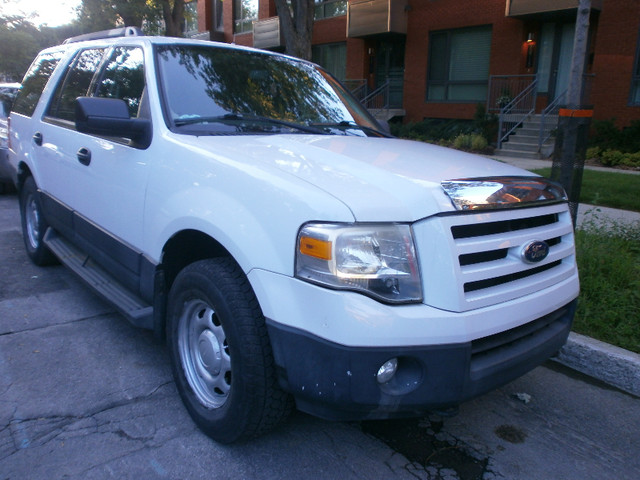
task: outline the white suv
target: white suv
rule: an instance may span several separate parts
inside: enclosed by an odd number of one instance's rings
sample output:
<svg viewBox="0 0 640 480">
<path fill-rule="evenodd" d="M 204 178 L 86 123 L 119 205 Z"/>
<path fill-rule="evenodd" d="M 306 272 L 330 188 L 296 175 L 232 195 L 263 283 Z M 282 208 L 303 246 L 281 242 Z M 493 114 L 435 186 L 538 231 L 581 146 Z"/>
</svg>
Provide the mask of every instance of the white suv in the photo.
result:
<svg viewBox="0 0 640 480">
<path fill-rule="evenodd" d="M 132 36 L 69 43 L 42 51 L 28 71 L 10 118 L 11 162 L 17 173 L 26 250 L 37 265 L 58 258 L 116 306 L 137 326 L 153 329 L 169 343 L 177 388 L 193 420 L 211 437 L 224 443 L 255 436 L 278 424 L 294 402 L 298 409 L 329 419 L 369 419 L 413 415 L 453 406 L 514 379 L 545 361 L 563 345 L 569 332 L 579 288 L 571 220 L 563 189 L 524 170 L 445 148 L 391 138 L 331 75 L 312 63 L 268 52 L 200 41 Z"/>
</svg>

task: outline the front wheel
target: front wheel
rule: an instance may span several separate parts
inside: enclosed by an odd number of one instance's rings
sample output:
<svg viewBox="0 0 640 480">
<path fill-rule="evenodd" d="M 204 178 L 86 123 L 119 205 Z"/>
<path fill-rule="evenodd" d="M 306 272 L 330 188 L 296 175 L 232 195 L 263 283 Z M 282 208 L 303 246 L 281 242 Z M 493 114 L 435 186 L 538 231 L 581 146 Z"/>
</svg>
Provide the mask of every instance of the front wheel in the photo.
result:
<svg viewBox="0 0 640 480">
<path fill-rule="evenodd" d="M 177 277 L 170 291 L 168 302 L 168 339 L 175 381 L 182 399 L 193 420 L 205 433 L 218 442 L 229 443 L 257 436 L 275 427 L 289 413 L 291 401 L 286 393 L 281 390 L 277 382 L 273 357 L 263 316 L 256 298 L 244 274 L 232 260 L 223 258 L 199 261 L 186 267 Z"/>
<path fill-rule="evenodd" d="M 28 177 L 25 181 L 20 191 L 20 205 L 21 221 L 24 244 L 28 255 L 34 264 L 41 266 L 48 265 L 56 263 L 56 258 L 43 242 L 44 235 L 48 227 L 43 215 L 36 184 L 33 177 Z"/>
</svg>

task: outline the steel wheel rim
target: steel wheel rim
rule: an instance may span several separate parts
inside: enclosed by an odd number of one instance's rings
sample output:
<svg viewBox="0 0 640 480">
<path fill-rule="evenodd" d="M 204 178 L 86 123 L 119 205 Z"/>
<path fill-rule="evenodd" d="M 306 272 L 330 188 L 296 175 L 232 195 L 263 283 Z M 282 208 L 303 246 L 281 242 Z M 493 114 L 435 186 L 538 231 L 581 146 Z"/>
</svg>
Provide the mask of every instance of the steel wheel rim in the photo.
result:
<svg viewBox="0 0 640 480">
<path fill-rule="evenodd" d="M 30 194 L 26 202 L 25 211 L 26 227 L 28 239 L 30 244 L 33 249 L 37 249 L 39 245 L 40 233 L 39 223 L 40 221 L 40 217 L 37 204 L 34 196 Z"/>
<path fill-rule="evenodd" d="M 188 383 L 201 404 L 207 408 L 219 408 L 224 405 L 227 400 L 231 387 L 231 358 L 225 332 L 214 309 L 206 303 L 200 300 L 195 300 L 185 303 L 178 325 L 178 347 L 183 370 Z"/>
</svg>

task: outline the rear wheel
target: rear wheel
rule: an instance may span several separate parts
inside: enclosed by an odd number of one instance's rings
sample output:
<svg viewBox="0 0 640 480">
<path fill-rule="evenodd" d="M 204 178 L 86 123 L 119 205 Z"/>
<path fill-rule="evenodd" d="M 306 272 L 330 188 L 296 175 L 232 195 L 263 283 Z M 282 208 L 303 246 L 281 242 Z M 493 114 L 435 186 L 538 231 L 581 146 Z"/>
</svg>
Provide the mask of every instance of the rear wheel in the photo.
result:
<svg viewBox="0 0 640 480">
<path fill-rule="evenodd" d="M 168 317 L 168 341 L 172 359 L 174 376 L 181 398 L 194 421 L 205 433 L 218 442 L 229 443 L 257 436 L 276 426 L 290 411 L 291 401 L 286 393 L 281 390 L 277 382 L 271 348 L 264 319 L 252 289 L 243 273 L 231 259 L 208 259 L 189 265 L 177 276 L 169 294 Z"/>
<path fill-rule="evenodd" d="M 34 264 L 41 266 L 48 265 L 56 263 L 56 258 L 43 242 L 43 238 L 48 226 L 44 218 L 35 182 L 33 177 L 28 177 L 25 181 L 20 191 L 20 206 L 21 220 L 24 244 L 28 255 Z"/>
</svg>

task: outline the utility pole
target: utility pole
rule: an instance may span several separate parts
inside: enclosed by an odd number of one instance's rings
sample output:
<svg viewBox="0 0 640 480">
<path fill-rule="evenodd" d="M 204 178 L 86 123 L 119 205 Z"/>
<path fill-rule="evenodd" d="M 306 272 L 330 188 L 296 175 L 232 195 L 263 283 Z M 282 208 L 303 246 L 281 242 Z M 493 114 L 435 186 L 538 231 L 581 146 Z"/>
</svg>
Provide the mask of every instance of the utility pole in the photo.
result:
<svg viewBox="0 0 640 480">
<path fill-rule="evenodd" d="M 551 179 L 561 183 L 568 195 L 571 214 L 575 225 L 585 160 L 588 136 L 593 110 L 591 106 L 585 105 L 584 92 L 584 77 L 589 28 L 589 20 L 591 9 L 591 0 L 579 0 L 577 14 L 569 82 L 565 108 L 560 108 L 552 170 Z"/>
</svg>

